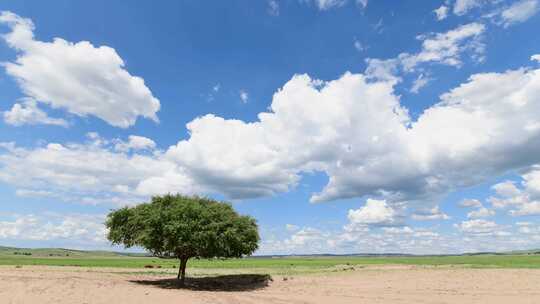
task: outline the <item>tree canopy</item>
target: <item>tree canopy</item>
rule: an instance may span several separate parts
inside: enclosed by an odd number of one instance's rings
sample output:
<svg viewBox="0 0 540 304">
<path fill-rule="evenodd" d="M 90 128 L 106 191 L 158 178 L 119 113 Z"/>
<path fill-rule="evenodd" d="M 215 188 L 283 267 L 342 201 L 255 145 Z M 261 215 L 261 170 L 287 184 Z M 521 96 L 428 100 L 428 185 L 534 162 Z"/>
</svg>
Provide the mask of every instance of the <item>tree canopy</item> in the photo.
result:
<svg viewBox="0 0 540 304">
<path fill-rule="evenodd" d="M 189 258 L 236 258 L 252 254 L 258 247 L 259 238 L 257 223 L 252 217 L 239 215 L 230 204 L 202 197 L 177 195 L 154 196 L 149 203 L 145 203 L 132 207 L 125 207 L 111 212 L 107 218 L 106 225 L 109 229 L 108 238 L 113 244 L 122 244 L 127 248 L 135 246 L 143 247 L 156 256 L 165 257 L 172 257 L 180 259 L 180 267 L 178 277 L 184 284 L 186 263 Z"/>
</svg>

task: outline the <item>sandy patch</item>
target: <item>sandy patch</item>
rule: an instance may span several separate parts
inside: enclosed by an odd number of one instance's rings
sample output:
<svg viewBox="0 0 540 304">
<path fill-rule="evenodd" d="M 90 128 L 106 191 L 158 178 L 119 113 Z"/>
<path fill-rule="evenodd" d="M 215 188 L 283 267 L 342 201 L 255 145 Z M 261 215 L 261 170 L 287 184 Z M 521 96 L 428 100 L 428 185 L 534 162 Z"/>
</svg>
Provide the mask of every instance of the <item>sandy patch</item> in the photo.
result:
<svg viewBox="0 0 540 304">
<path fill-rule="evenodd" d="M 526 269 L 475 269 L 444 267 L 416 267 L 412 266 L 388 267 L 372 267 L 326 274 L 284 276 L 275 274 L 272 281 L 267 282 L 264 275 L 235 274 L 207 279 L 195 279 L 190 281 L 190 289 L 178 289 L 169 279 L 172 275 L 151 273 L 121 269 L 108 269 L 73 267 L 39 267 L 25 266 L 19 269 L 12 266 L 1 266 L 0 271 L 0 303 L 89 303 L 241 303 L 442 303 L 510 303 L 514 304 L 527 303 L 540 303 L 540 270 Z"/>
</svg>

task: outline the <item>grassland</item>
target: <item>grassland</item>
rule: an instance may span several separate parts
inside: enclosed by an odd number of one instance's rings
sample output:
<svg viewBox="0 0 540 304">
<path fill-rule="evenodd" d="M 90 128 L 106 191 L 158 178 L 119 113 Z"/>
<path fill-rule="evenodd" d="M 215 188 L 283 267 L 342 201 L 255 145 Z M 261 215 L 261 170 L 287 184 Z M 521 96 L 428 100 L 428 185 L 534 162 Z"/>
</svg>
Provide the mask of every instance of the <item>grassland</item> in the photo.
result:
<svg viewBox="0 0 540 304">
<path fill-rule="evenodd" d="M 453 265 L 476 268 L 540 268 L 540 254 L 508 254 L 502 255 L 484 254 L 482 255 L 439 256 L 384 256 L 366 257 L 362 256 L 280 257 L 257 257 L 238 259 L 217 260 L 193 259 L 189 261 L 189 268 L 210 269 L 249 269 L 253 270 L 260 269 L 271 270 L 276 273 L 285 272 L 321 271 L 340 266 L 394 265 L 417 265 L 436 266 Z M 143 268 L 148 267 L 168 269 L 178 267 L 178 261 L 173 259 L 165 259 L 141 256 L 128 256 L 117 253 L 96 251 L 92 252 L 61 249 L 22 249 L 1 247 L 0 252 L 0 265 L 37 265 L 60 266 L 100 267 Z"/>
</svg>

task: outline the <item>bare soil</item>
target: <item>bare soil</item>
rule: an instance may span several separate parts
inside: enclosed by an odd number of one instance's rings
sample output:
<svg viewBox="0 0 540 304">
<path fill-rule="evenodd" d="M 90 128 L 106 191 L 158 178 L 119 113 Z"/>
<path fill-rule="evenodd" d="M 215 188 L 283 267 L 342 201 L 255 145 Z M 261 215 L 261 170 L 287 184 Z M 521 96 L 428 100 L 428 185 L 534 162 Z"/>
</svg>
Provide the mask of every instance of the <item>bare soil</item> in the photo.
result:
<svg viewBox="0 0 540 304">
<path fill-rule="evenodd" d="M 528 269 L 476 269 L 452 267 L 380 266 L 326 273 L 285 276 L 281 275 L 247 274 L 223 274 L 189 279 L 185 287 L 177 287 L 173 274 L 157 274 L 144 271 L 74 267 L 58 267 L 26 266 L 19 268 L 12 266 L 0 266 L 0 303 L 71 303 L 203 303 L 369 303 L 513 303 L 540 303 L 540 270 Z"/>
</svg>

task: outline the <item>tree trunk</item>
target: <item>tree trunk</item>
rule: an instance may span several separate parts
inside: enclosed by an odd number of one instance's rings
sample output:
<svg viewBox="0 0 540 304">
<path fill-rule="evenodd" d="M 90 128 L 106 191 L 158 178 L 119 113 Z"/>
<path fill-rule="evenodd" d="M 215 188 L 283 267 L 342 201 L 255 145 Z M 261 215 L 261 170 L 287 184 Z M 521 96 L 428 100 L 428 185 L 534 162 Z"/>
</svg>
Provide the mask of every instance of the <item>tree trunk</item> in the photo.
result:
<svg viewBox="0 0 540 304">
<path fill-rule="evenodd" d="M 180 257 L 180 265 L 178 274 L 177 279 L 179 280 L 179 284 L 182 286 L 184 285 L 185 281 L 185 271 L 188 259 L 188 257 Z"/>
</svg>

